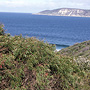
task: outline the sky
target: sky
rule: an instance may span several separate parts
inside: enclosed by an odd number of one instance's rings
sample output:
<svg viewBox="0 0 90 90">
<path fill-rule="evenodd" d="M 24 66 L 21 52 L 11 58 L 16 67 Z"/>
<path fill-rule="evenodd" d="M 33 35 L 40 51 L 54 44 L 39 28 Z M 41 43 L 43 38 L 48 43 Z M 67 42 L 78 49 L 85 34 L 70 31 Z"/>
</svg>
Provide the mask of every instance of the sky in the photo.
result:
<svg viewBox="0 0 90 90">
<path fill-rule="evenodd" d="M 37 13 L 44 10 L 49 10 L 61 8 L 75 8 L 86 9 L 90 9 L 90 0 L 0 0 L 0 12 L 14 12 L 29 13 Z"/>
</svg>

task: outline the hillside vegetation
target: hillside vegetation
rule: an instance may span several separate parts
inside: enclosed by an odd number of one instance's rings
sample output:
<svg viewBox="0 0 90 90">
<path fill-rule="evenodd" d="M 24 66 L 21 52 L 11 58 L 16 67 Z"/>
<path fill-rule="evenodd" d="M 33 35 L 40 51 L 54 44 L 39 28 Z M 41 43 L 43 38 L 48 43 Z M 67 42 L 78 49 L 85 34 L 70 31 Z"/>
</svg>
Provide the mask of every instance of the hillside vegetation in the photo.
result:
<svg viewBox="0 0 90 90">
<path fill-rule="evenodd" d="M 74 61 L 72 57 L 60 55 L 60 53 L 59 52 L 55 52 L 55 46 L 53 45 L 49 45 L 48 43 L 44 43 L 44 42 L 32 37 L 30 38 L 26 38 L 21 36 L 15 36 L 13 37 L 8 34 L 5 34 L 4 32 L 3 25 L 0 25 L 0 90 L 89 90 L 90 88 L 90 80 L 89 82 L 90 77 L 89 68 L 83 68 Z"/>
<path fill-rule="evenodd" d="M 80 56 L 90 59 L 90 39 L 89 41 L 85 41 L 81 43 L 74 44 L 74 45 L 61 50 L 60 49 L 60 54 L 64 55 L 73 56 L 77 57 Z"/>
</svg>

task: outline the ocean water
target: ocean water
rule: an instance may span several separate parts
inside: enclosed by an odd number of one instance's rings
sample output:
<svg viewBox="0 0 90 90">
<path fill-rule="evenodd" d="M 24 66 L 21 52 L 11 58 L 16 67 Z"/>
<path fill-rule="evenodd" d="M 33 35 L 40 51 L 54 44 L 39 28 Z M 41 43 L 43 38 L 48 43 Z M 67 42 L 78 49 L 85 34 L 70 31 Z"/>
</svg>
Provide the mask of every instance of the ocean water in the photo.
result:
<svg viewBox="0 0 90 90">
<path fill-rule="evenodd" d="M 44 40 L 46 43 L 46 41 L 51 44 L 56 44 L 56 49 L 59 50 L 63 48 L 67 47 L 76 43 L 79 43 L 85 41 L 90 40 L 90 18 L 86 17 L 71 17 L 55 16 L 50 16 L 38 15 L 34 15 L 27 13 L 0 13 L 0 22 L 4 24 L 4 29 L 8 30 L 4 32 L 9 33 L 13 36 L 16 35 L 20 35 L 21 33 L 24 37 L 27 36 L 32 37 L 32 36 L 37 38 L 41 40 Z"/>
</svg>

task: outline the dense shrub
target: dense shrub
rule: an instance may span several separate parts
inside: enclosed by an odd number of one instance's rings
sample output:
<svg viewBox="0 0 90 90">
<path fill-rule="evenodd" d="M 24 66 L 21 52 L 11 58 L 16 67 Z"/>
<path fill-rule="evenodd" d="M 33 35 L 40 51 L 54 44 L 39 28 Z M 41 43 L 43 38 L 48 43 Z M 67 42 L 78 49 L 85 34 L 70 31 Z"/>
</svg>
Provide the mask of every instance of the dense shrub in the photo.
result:
<svg viewBox="0 0 90 90">
<path fill-rule="evenodd" d="M 7 89 L 16 90 L 78 90 L 76 89 L 80 90 L 83 88 L 84 84 L 83 79 L 85 76 L 85 71 L 80 69 L 78 65 L 75 63 L 71 57 L 60 56 L 59 54 L 55 52 L 55 46 L 53 45 L 49 45 L 48 43 L 44 43 L 44 42 L 32 37 L 30 38 L 24 38 L 21 36 L 16 36 L 12 37 L 7 35 L 1 35 L 0 38 L 0 89 L 9 90 Z M 88 84 L 87 86 L 87 90 L 88 90 Z"/>
<path fill-rule="evenodd" d="M 4 25 L 0 24 L 0 35 L 4 35 L 4 28 L 3 30 Z"/>
</svg>

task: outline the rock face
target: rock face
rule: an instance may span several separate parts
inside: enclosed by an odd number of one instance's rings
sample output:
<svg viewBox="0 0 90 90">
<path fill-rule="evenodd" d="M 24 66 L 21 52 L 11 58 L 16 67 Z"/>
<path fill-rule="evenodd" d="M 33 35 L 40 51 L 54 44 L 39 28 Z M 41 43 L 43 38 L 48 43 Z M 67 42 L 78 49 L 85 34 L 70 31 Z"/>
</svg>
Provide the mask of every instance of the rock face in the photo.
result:
<svg viewBox="0 0 90 90">
<path fill-rule="evenodd" d="M 47 15 L 60 16 L 70 16 L 83 17 L 90 17 L 90 10 L 79 9 L 67 8 L 59 8 L 61 9 L 48 10 L 42 11 L 36 14 L 41 15 Z"/>
</svg>

